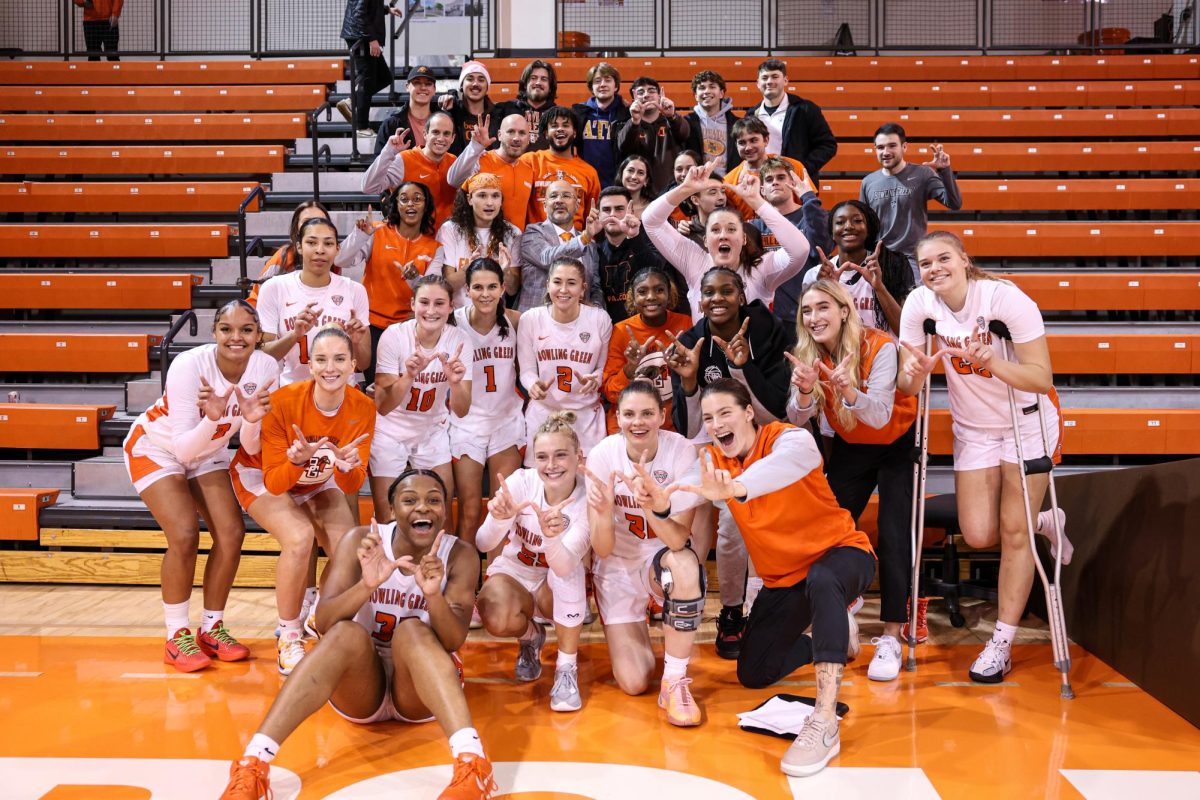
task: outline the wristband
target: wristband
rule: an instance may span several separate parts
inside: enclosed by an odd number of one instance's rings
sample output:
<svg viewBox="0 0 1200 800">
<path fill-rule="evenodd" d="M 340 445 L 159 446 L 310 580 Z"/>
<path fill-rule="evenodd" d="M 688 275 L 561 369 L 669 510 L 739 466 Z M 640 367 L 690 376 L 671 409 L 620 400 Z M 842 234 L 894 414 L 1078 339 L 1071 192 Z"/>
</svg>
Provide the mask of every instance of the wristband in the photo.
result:
<svg viewBox="0 0 1200 800">
<path fill-rule="evenodd" d="M 660 512 L 654 509 L 651 509 L 653 515 L 657 518 L 661 520 L 666 520 L 670 518 L 671 514 L 671 509 L 669 505 L 668 508 L 665 512 Z"/>
</svg>

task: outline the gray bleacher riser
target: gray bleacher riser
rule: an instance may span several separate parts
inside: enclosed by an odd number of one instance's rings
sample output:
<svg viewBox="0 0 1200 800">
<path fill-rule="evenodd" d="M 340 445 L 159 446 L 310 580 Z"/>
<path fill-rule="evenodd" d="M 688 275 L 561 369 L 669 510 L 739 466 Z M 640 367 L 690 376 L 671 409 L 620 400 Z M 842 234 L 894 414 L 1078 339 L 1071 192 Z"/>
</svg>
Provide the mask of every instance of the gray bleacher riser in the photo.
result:
<svg viewBox="0 0 1200 800">
<path fill-rule="evenodd" d="M 346 136 L 332 136 L 318 138 L 318 150 L 323 145 L 329 144 L 332 155 L 349 155 L 352 150 L 350 137 Z M 295 148 L 295 155 L 311 156 L 312 150 L 312 143 L 311 138 L 296 139 Z M 374 140 L 368 143 L 359 143 L 359 154 L 374 154 Z"/>
<path fill-rule="evenodd" d="M 133 487 L 121 456 L 101 456 L 74 462 L 74 487 L 73 496 L 77 499 L 102 498 L 136 498 L 137 494 Z"/>
<path fill-rule="evenodd" d="M 247 236 L 272 236 L 287 237 L 293 211 L 263 211 L 247 215 Z M 344 236 L 353 228 L 357 220 L 363 216 L 362 212 L 350 211 L 332 211 L 331 216 L 340 233 Z M 321 187 L 325 190 L 324 181 Z"/>
<path fill-rule="evenodd" d="M 70 490 L 72 473 L 71 464 L 66 462 L 8 461 L 0 461 L 0 488 L 40 488 Z"/>
<path fill-rule="evenodd" d="M 160 374 L 157 370 L 148 378 L 130 381 L 125 384 L 125 393 L 124 402 L 126 414 L 135 415 L 141 413 L 153 405 L 162 394 L 162 388 Z"/>
<path fill-rule="evenodd" d="M 0 403 L 5 402 L 10 392 L 17 391 L 22 403 L 83 404 L 113 404 L 119 412 L 125 408 L 125 386 L 117 383 L 73 384 L 27 384 L 5 383 L 0 385 Z"/>
<path fill-rule="evenodd" d="M 211 263 L 211 284 L 215 286 L 228 286 L 235 285 L 240 276 L 239 260 L 235 258 L 224 258 L 220 259 L 213 259 Z M 247 258 L 247 272 L 249 277 L 256 278 L 261 272 L 263 265 L 269 258 L 262 256 L 252 256 Z"/>
<path fill-rule="evenodd" d="M 194 309 L 197 319 L 197 332 L 195 337 L 190 335 L 188 326 L 182 327 L 175 339 L 175 343 L 204 344 L 212 341 L 212 327 L 216 309 Z M 170 323 L 174 324 L 179 315 L 172 315 Z"/>
<path fill-rule="evenodd" d="M 320 183 L 322 191 L 337 192 L 361 192 L 362 172 L 359 172 L 322 172 L 320 176 Z M 311 192 L 313 183 L 311 170 L 282 173 L 274 173 L 272 180 L 272 191 L 281 192 Z"/>
</svg>

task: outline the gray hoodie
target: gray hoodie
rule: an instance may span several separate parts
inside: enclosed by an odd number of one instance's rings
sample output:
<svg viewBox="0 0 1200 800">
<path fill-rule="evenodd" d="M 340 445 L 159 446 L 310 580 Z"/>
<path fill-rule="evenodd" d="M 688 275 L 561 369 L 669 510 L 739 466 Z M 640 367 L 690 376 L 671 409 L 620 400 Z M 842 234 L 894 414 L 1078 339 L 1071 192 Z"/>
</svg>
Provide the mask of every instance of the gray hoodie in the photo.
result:
<svg viewBox="0 0 1200 800">
<path fill-rule="evenodd" d="M 699 104 L 694 105 L 695 121 L 699 124 L 700 132 L 701 153 L 705 158 L 706 162 L 714 160 L 717 164 L 714 174 L 722 177 L 726 171 L 726 154 L 728 135 L 728 128 L 725 116 L 733 107 L 733 100 L 727 97 L 722 100 L 717 112 L 710 117 Z"/>
</svg>

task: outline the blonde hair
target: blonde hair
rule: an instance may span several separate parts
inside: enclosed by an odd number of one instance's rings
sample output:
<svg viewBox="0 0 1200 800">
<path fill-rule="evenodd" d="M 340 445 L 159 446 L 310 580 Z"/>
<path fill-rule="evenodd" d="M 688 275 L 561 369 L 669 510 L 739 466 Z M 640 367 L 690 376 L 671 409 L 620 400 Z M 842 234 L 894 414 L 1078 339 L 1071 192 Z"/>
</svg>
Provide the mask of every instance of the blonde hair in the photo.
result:
<svg viewBox="0 0 1200 800">
<path fill-rule="evenodd" d="M 928 232 L 919 240 L 913 250 L 914 257 L 924 243 L 932 241 L 938 241 L 948 244 L 956 250 L 967 263 L 966 276 L 968 280 L 1000 280 L 993 275 L 977 267 L 967 252 L 964 244 L 958 236 L 948 231 L 939 231 Z"/>
<path fill-rule="evenodd" d="M 567 435 L 574 443 L 577 449 L 581 449 L 579 440 L 573 426 L 577 419 L 575 412 L 568 410 L 561 410 L 550 413 L 537 429 L 531 441 L 536 442 L 538 438 L 545 435 L 560 434 Z"/>
<path fill-rule="evenodd" d="M 840 282 L 822 278 L 806 286 L 801 296 L 801 310 L 804 304 L 803 298 L 812 291 L 819 291 L 831 298 L 839 307 L 847 312 L 841 326 L 837 341 L 829 350 L 814 340 L 803 322 L 803 311 L 798 315 L 796 324 L 797 344 L 793 354 L 806 365 L 828 356 L 834 366 L 849 356 L 847 370 L 851 386 L 861 392 L 859 371 L 864 345 L 863 325 L 849 292 Z M 829 405 L 843 430 L 851 430 L 857 425 L 857 421 L 849 409 L 831 397 Z M 818 405 L 825 405 L 827 388 L 818 380 L 813 387 L 813 400 Z"/>
</svg>

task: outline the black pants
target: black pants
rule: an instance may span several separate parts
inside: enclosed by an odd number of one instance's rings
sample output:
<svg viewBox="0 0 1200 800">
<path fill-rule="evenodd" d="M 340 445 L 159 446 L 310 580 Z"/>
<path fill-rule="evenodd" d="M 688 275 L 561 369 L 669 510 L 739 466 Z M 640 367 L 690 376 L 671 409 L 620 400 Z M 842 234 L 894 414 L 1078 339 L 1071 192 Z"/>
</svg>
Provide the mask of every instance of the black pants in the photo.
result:
<svg viewBox="0 0 1200 800">
<path fill-rule="evenodd" d="M 868 552 L 852 547 L 839 547 L 829 551 L 811 567 L 805 579 L 790 587 L 774 588 L 764 587 L 758 595 L 745 628 L 737 668 L 739 683 L 749 688 L 765 688 L 808 663 L 846 663 L 849 635 L 847 605 L 870 585 L 875 569 L 875 560 Z M 812 636 L 802 633 L 812 624 Z"/>
<path fill-rule="evenodd" d="M 834 436 L 827 465 L 827 478 L 838 503 L 857 520 L 865 508 L 876 485 L 879 490 L 878 539 L 876 548 L 879 564 L 881 603 L 880 619 L 885 622 L 905 622 L 911 573 L 911 522 L 913 462 L 911 456 L 914 440 L 911 428 L 889 445 L 853 444 Z"/>
<path fill-rule="evenodd" d="M 106 52 L 108 61 L 118 61 L 119 27 L 110 25 L 109 21 L 105 20 L 87 21 L 82 22 L 84 38 L 89 61 L 99 61 L 101 51 Z"/>
<path fill-rule="evenodd" d="M 377 92 L 392 85 L 394 78 L 390 67 L 382 55 L 376 56 L 370 55 L 369 44 L 365 43 L 361 46 L 351 50 L 351 56 L 354 78 L 352 89 L 353 117 L 353 126 L 357 131 L 369 128 L 371 98 Z"/>
<path fill-rule="evenodd" d="M 363 373 L 366 384 L 369 385 L 373 383 L 375 378 L 375 367 L 378 357 L 378 347 L 380 339 L 386 329 L 370 325 L 369 329 L 372 347 L 371 352 L 371 363 L 366 365 L 359 365 L 359 371 Z"/>
</svg>

